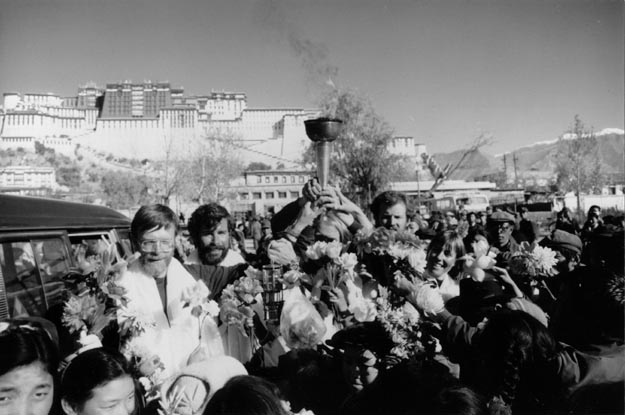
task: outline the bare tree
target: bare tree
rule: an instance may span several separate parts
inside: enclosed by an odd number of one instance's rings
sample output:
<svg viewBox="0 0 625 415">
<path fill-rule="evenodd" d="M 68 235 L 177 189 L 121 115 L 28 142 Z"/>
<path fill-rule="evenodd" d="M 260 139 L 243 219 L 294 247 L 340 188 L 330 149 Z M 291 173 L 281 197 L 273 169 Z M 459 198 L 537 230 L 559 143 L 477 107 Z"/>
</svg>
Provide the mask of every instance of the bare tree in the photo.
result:
<svg viewBox="0 0 625 415">
<path fill-rule="evenodd" d="M 238 154 L 235 144 L 237 137 L 218 131 L 211 131 L 192 148 L 186 164 L 188 171 L 184 187 L 186 196 L 202 205 L 209 200 L 217 201 L 229 196 L 228 189 L 235 178 L 239 177 L 244 170 L 244 166 Z"/>
<path fill-rule="evenodd" d="M 577 198 L 577 211 L 581 209 L 581 194 L 585 192 L 595 192 L 599 191 L 604 181 L 599 160 L 597 139 L 592 129 L 587 129 L 578 115 L 574 115 L 574 126 L 564 135 L 559 138 L 558 151 L 556 158 L 556 180 L 559 190 L 566 192 L 574 191 Z"/>
<path fill-rule="evenodd" d="M 161 204 L 169 205 L 171 199 L 180 189 L 188 174 L 188 164 L 181 154 L 182 143 L 177 142 L 177 137 L 172 134 L 165 134 L 163 138 L 163 145 L 165 158 L 154 163 L 153 171 L 155 192 L 159 196 Z"/>
<path fill-rule="evenodd" d="M 491 137 L 483 133 L 476 137 L 473 141 L 463 152 L 459 160 L 452 166 L 449 164 L 442 170 L 441 174 L 436 175 L 434 184 L 430 190 L 431 192 L 437 189 L 443 182 L 446 178 L 451 176 L 456 170 L 462 166 L 466 158 L 472 154 L 476 152 L 481 148 L 488 145 L 492 144 L 495 140 Z"/>
</svg>

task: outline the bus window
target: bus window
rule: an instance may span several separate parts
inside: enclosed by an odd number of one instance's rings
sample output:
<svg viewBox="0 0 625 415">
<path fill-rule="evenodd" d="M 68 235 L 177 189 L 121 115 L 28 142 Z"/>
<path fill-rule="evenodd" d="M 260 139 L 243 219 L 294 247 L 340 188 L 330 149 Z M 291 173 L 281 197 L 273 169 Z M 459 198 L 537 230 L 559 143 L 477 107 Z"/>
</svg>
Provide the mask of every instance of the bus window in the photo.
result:
<svg viewBox="0 0 625 415">
<path fill-rule="evenodd" d="M 63 292 L 65 287 L 63 277 L 69 272 L 71 265 L 68 251 L 63 239 L 49 239 L 35 240 L 31 241 L 38 262 L 40 277 L 43 285 L 46 302 L 48 306 L 59 303 L 62 299 Z"/>
<path fill-rule="evenodd" d="M 2 255 L 0 258 L 0 264 L 4 280 L 8 303 L 9 313 L 9 318 L 24 317 L 44 314 L 46 307 L 44 293 L 37 267 L 34 254 L 30 242 L 2 243 Z"/>
</svg>

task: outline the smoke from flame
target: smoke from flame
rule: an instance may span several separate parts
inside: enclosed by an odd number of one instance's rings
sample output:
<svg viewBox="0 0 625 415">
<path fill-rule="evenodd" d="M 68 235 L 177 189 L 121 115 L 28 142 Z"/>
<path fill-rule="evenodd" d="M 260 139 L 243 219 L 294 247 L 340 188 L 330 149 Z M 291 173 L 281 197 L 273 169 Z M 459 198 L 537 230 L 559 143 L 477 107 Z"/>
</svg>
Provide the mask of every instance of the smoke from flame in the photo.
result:
<svg viewBox="0 0 625 415">
<path fill-rule="evenodd" d="M 306 76 L 307 87 L 313 91 L 319 93 L 329 89 L 336 90 L 335 81 L 338 75 L 338 67 L 329 63 L 327 47 L 321 43 L 307 39 L 287 17 L 284 9 L 280 0 L 259 0 L 256 5 L 254 18 L 263 29 L 267 29 L 277 35 L 279 41 L 286 41 L 295 57 L 299 59 Z"/>
</svg>

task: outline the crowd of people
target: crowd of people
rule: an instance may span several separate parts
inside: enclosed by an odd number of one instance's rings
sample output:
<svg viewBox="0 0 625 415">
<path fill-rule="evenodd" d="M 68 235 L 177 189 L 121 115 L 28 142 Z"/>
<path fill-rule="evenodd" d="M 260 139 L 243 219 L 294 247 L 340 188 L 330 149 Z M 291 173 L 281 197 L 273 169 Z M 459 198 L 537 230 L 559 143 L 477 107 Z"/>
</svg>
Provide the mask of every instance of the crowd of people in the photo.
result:
<svg viewBox="0 0 625 415">
<path fill-rule="evenodd" d="M 625 382 L 623 217 L 603 217 L 599 207 L 592 206 L 582 227 L 565 207 L 553 223 L 540 229 L 527 211 L 433 212 L 428 219 L 410 212 L 404 195 L 391 191 L 380 193 L 372 202 L 369 215 L 338 189 L 312 180 L 304 186 L 301 197 L 272 216 L 237 224 L 226 208 L 214 202 L 199 207 L 191 214 L 184 234 L 178 217 L 167 205 L 142 205 L 132 220 L 130 234 L 136 254 L 124 259 L 111 252 L 94 254 L 64 303 L 50 309 L 46 316 L 0 321 L 0 414 L 67 415 L 116 414 L 256 414 L 260 415 L 317 414 L 556 414 L 623 413 Z M 253 251 L 246 247 L 245 238 L 253 239 Z"/>
</svg>

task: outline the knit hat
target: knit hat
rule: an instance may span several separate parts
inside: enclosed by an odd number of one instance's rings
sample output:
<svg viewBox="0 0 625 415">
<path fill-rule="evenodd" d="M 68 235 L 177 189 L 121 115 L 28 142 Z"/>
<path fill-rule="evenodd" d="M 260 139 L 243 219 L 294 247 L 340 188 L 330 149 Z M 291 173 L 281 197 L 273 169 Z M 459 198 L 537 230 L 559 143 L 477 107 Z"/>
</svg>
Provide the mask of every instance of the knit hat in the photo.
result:
<svg viewBox="0 0 625 415">
<path fill-rule="evenodd" d="M 535 318 L 540 322 L 546 327 L 548 326 L 548 322 L 547 317 L 543 310 L 538 306 L 530 301 L 523 298 L 512 298 L 506 305 L 508 309 L 515 310 L 519 310 L 524 312 L 530 315 Z"/>
</svg>

